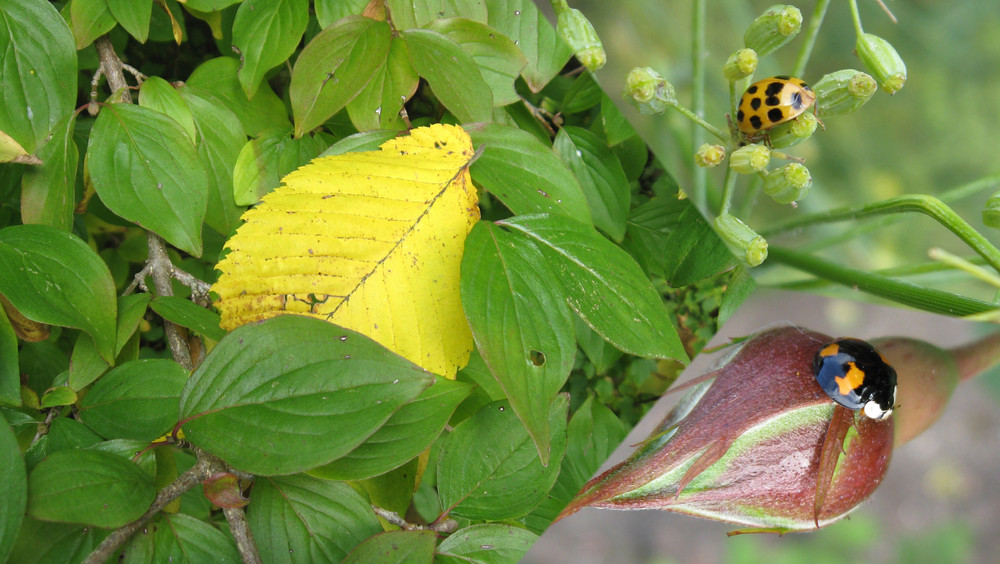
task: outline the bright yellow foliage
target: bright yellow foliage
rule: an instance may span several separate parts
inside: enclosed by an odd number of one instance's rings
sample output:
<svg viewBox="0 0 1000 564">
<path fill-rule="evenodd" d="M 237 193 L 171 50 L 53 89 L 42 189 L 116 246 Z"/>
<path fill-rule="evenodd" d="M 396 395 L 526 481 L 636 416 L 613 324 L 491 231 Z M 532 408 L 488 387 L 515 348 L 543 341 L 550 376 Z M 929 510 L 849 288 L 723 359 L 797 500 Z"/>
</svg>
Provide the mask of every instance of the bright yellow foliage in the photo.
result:
<svg viewBox="0 0 1000 564">
<path fill-rule="evenodd" d="M 216 266 L 223 273 L 212 289 L 219 295 L 218 305 L 225 329 L 287 313 L 310 315 L 365 334 L 396 353 L 434 373 L 453 378 L 457 369 L 466 363 L 474 343 L 460 301 L 460 267 L 466 236 L 479 218 L 478 199 L 467 169 L 474 154 L 470 137 L 461 127 L 439 124 L 413 130 L 410 135 L 385 142 L 379 150 L 319 158 L 284 177 L 282 185 L 243 215 L 245 223 L 225 245 L 233 251 Z"/>
</svg>

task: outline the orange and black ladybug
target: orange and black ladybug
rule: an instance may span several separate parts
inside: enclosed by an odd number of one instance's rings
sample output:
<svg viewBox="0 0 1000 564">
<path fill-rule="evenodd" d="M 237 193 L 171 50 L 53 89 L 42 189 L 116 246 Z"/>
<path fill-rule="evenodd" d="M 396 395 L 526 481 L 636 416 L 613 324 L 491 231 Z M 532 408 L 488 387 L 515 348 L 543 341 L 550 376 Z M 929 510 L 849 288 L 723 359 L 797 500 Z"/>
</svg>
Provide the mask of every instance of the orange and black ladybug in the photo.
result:
<svg viewBox="0 0 1000 564">
<path fill-rule="evenodd" d="M 858 339 L 842 338 L 824 346 L 816 353 L 813 363 L 813 373 L 818 382 L 826 393 L 837 403 L 851 410 L 862 410 L 867 417 L 878 420 L 888 417 L 892 412 L 896 399 L 897 377 L 895 370 L 871 344 Z"/>
<path fill-rule="evenodd" d="M 736 122 L 739 129 L 752 139 L 759 136 L 774 126 L 794 119 L 808 110 L 816 102 L 816 95 L 806 82 L 798 78 L 787 76 L 776 76 L 756 82 L 749 87 L 742 96 L 737 109 Z"/>
</svg>

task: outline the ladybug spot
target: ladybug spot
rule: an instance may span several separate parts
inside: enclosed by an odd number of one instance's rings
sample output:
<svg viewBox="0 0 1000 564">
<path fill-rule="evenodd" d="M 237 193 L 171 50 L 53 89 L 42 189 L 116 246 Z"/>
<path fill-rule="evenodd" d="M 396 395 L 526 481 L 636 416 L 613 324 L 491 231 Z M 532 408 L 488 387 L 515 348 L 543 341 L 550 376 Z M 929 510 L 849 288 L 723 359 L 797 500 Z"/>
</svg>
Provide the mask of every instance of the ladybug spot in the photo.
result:
<svg viewBox="0 0 1000 564">
<path fill-rule="evenodd" d="M 742 123 L 744 120 L 744 113 L 742 109 L 741 109 L 736 113 L 738 123 Z"/>
<path fill-rule="evenodd" d="M 780 98 L 776 96 L 768 96 L 766 99 L 766 104 L 769 106 L 777 106 L 781 104 Z"/>
<path fill-rule="evenodd" d="M 755 115 L 750 117 L 750 123 L 752 127 L 756 130 L 761 129 L 763 123 L 760 117 Z"/>
<path fill-rule="evenodd" d="M 761 105 L 762 101 L 759 97 L 751 98 L 750 105 L 753 110 L 757 110 Z"/>
<path fill-rule="evenodd" d="M 758 89 L 758 85 L 754 84 L 749 87 L 746 91 L 747 94 L 751 94 L 751 95 L 756 93 Z"/>
<path fill-rule="evenodd" d="M 765 94 L 768 96 L 774 96 L 778 94 L 782 91 L 784 87 L 784 83 L 778 82 L 772 82 L 766 87 Z"/>
<path fill-rule="evenodd" d="M 773 108 L 767 112 L 767 116 L 769 120 L 773 123 L 777 123 L 782 121 L 784 116 L 784 112 L 779 108 Z"/>
</svg>

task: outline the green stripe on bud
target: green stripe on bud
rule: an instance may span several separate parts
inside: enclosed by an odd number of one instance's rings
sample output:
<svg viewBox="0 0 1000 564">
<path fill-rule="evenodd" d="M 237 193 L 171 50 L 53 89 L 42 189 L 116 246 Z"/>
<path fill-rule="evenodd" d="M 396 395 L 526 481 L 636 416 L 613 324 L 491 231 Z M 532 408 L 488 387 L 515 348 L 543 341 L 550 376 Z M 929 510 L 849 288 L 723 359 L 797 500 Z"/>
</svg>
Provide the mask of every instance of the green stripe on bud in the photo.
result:
<svg viewBox="0 0 1000 564">
<path fill-rule="evenodd" d="M 802 15 L 799 9 L 793 6 L 779 4 L 770 7 L 749 26 L 744 36 L 745 47 L 755 50 L 759 58 L 767 55 L 791 41 L 800 30 L 802 22 Z"/>
<path fill-rule="evenodd" d="M 774 148 L 784 148 L 796 145 L 812 136 L 818 126 L 819 121 L 812 112 L 807 112 L 790 121 L 779 125 L 770 130 L 769 135 L 771 146 Z"/>
<path fill-rule="evenodd" d="M 764 191 L 779 204 L 789 204 L 804 198 L 810 189 L 812 181 L 809 169 L 800 163 L 790 163 L 769 172 L 764 182 Z"/>
<path fill-rule="evenodd" d="M 718 166 L 722 162 L 726 155 L 726 151 L 724 147 L 716 144 L 715 145 L 704 143 L 695 154 L 695 161 L 697 166 L 707 168 Z"/>
<path fill-rule="evenodd" d="M 770 159 L 770 150 L 767 146 L 760 144 L 752 144 L 740 148 L 732 152 L 730 156 L 730 167 L 736 172 L 742 174 L 755 174 L 766 169 Z"/>
<path fill-rule="evenodd" d="M 557 15 L 557 31 L 574 52 L 577 59 L 590 71 L 595 71 L 603 67 L 606 62 L 606 54 L 601 41 L 593 26 L 582 12 L 576 9 L 564 9 Z"/>
<path fill-rule="evenodd" d="M 869 33 L 864 33 L 858 36 L 855 49 L 857 54 L 871 72 L 878 83 L 887 93 L 892 94 L 901 89 L 905 83 L 907 76 L 905 64 L 897 52 L 887 40 Z"/>
<path fill-rule="evenodd" d="M 729 82 L 734 82 L 752 75 L 756 70 L 758 63 L 758 53 L 752 49 L 745 48 L 737 51 L 728 59 L 723 68 L 723 75 Z"/>
<path fill-rule="evenodd" d="M 988 199 L 983 210 L 982 215 L 983 223 L 988 227 L 996 229 L 1000 229 L 1000 192 L 997 192 Z"/>
<path fill-rule="evenodd" d="M 766 261 L 768 245 L 767 241 L 739 219 L 725 212 L 714 219 L 714 225 L 715 229 L 728 245 L 751 267 L 757 266 Z"/>
<path fill-rule="evenodd" d="M 647 115 L 661 113 L 671 106 L 677 103 L 674 87 L 650 67 L 638 67 L 631 70 L 627 76 L 623 96 L 635 104 L 640 113 Z"/>
<path fill-rule="evenodd" d="M 852 69 L 844 69 L 826 75 L 813 85 L 813 89 L 817 96 L 817 110 L 822 116 L 847 114 L 855 111 L 867 102 L 876 92 L 878 85 L 874 78 L 866 73 Z"/>
</svg>

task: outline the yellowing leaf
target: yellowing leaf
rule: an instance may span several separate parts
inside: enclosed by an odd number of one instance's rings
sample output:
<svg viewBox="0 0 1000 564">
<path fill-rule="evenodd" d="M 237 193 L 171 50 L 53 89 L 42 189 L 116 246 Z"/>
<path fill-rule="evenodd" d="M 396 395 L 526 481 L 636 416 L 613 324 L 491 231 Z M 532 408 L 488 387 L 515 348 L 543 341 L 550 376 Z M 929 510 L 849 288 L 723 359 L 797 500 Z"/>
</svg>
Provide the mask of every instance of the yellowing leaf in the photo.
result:
<svg viewBox="0 0 1000 564">
<path fill-rule="evenodd" d="M 467 362 L 473 343 L 460 301 L 459 276 L 465 238 L 479 218 L 478 199 L 467 168 L 474 154 L 470 137 L 461 127 L 439 124 L 413 130 L 409 136 L 387 141 L 379 150 L 319 158 L 283 178 L 283 185 L 265 196 L 260 204 L 244 213 L 244 223 L 226 246 L 233 251 L 216 266 L 223 273 L 213 288 L 220 298 L 221 326 L 226 329 L 287 313 L 303 314 L 323 319 L 366 335 L 396 353 L 430 371 L 453 378 L 456 370 Z"/>
</svg>

